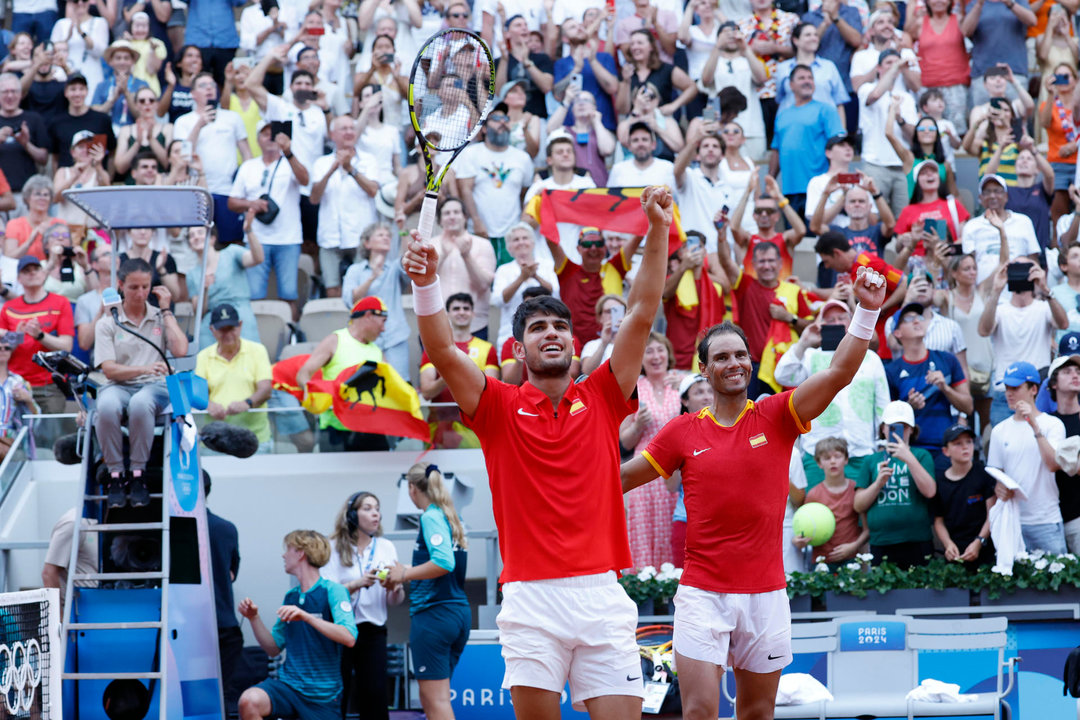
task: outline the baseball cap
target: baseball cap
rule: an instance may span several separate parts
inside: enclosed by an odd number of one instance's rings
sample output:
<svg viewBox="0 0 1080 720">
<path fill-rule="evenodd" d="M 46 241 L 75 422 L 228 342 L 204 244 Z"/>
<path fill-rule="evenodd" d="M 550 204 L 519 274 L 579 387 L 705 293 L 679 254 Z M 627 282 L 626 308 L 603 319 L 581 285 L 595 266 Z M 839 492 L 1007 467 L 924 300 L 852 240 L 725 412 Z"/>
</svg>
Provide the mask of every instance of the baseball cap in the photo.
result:
<svg viewBox="0 0 1080 720">
<path fill-rule="evenodd" d="M 701 374 L 689 374 L 682 379 L 678 388 L 680 398 L 688 392 L 691 387 L 699 382 L 707 382 L 707 378 Z"/>
<path fill-rule="evenodd" d="M 990 173 L 992 174 L 987 174 L 982 177 L 979 183 L 979 190 L 982 191 L 988 182 L 993 181 L 999 183 L 1001 187 L 1007 191 L 1008 186 L 1004 178 L 996 174 Z"/>
<path fill-rule="evenodd" d="M 854 139 L 846 133 L 840 133 L 829 138 L 826 143 L 825 149 L 829 150 L 839 144 L 847 144 L 853 148 L 854 148 Z"/>
<path fill-rule="evenodd" d="M 1052 362 L 1049 369 L 1048 377 L 1052 381 L 1056 372 L 1067 364 L 1070 364 L 1079 368 L 1080 368 L 1080 354 L 1071 354 L 1067 355 L 1061 355 Z"/>
<path fill-rule="evenodd" d="M 881 423 L 890 425 L 896 423 L 902 423 L 915 428 L 914 413 L 912 406 L 908 402 L 898 400 L 888 403 L 883 410 L 880 421 Z"/>
<path fill-rule="evenodd" d="M 909 312 L 913 312 L 918 313 L 921 317 L 925 312 L 925 307 L 923 304 L 916 302 L 911 302 L 902 307 L 897 317 L 897 325 L 899 325 L 899 321 Z"/>
<path fill-rule="evenodd" d="M 851 314 L 851 309 L 847 304 L 840 300 L 834 299 L 829 299 L 823 304 L 819 310 L 818 317 L 823 318 L 826 311 L 831 307 L 835 307 L 841 309 L 850 314 Z"/>
<path fill-rule="evenodd" d="M 524 91 L 528 93 L 528 82 L 523 79 L 516 79 L 506 83 L 502 88 L 498 96 L 498 100 L 500 103 L 504 101 L 510 90 L 520 85 Z"/>
<path fill-rule="evenodd" d="M 94 139 L 94 133 L 89 130 L 81 130 L 76 132 L 72 138 L 70 145 L 71 148 L 75 148 L 80 142 L 90 141 Z"/>
<path fill-rule="evenodd" d="M 520 13 L 516 13 L 507 18 L 504 24 L 504 29 L 508 29 L 511 23 L 516 19 L 525 17 Z"/>
<path fill-rule="evenodd" d="M 727 20 L 719 25 L 717 33 L 720 33 L 729 27 L 738 30 L 738 25 L 735 21 L 731 20 Z"/>
<path fill-rule="evenodd" d="M 500 101 L 493 106 L 492 113 L 497 113 L 508 114 L 509 110 L 507 103 Z"/>
<path fill-rule="evenodd" d="M 21 273 L 26 268 L 30 266 L 35 266 L 42 267 L 42 262 L 37 257 L 30 255 L 26 255 L 19 260 L 17 268 L 17 272 Z"/>
<path fill-rule="evenodd" d="M 921 161 L 914 166 L 911 177 L 916 179 L 924 167 L 931 166 L 940 173 L 940 166 L 934 158 L 928 158 Z"/>
<path fill-rule="evenodd" d="M 582 241 L 603 240 L 602 232 L 596 227 L 583 227 L 579 234 L 579 242 Z"/>
<path fill-rule="evenodd" d="M 373 295 L 362 298 L 353 305 L 350 315 L 350 319 L 358 318 L 367 313 L 371 313 L 378 316 L 387 316 L 387 307 L 383 301 L 378 297 Z"/>
<path fill-rule="evenodd" d="M 889 48 L 881 52 L 878 57 L 877 64 L 879 67 L 884 63 L 887 58 L 892 57 L 902 57 L 899 51 L 893 48 Z"/>
<path fill-rule="evenodd" d="M 1037 369 L 1031 363 L 1020 361 L 1011 364 L 1006 367 L 1002 381 L 998 384 L 1002 384 L 1008 387 L 1017 387 L 1028 382 L 1037 384 L 1041 384 L 1041 378 Z"/>
<path fill-rule="evenodd" d="M 650 126 L 644 122 L 640 121 L 636 121 L 632 123 L 628 130 L 628 136 L 631 135 L 638 130 L 644 130 L 648 132 L 651 136 L 655 137 L 655 134 Z"/>
<path fill-rule="evenodd" d="M 975 439 L 975 434 L 972 428 L 965 425 L 957 424 L 952 425 L 945 430 L 943 437 L 943 446 L 947 445 L 965 434 L 969 435 L 973 439 Z"/>
<path fill-rule="evenodd" d="M 241 324 L 237 309 L 232 304 L 223 303 L 214 308 L 211 314 L 211 327 L 215 329 L 220 329 L 224 327 L 235 327 Z"/>
<path fill-rule="evenodd" d="M 1058 355 L 1070 355 L 1080 353 L 1080 332 L 1069 332 L 1063 335 L 1059 342 L 1058 351 Z"/>
<path fill-rule="evenodd" d="M 65 87 L 70 86 L 74 84 L 81 84 L 85 86 L 88 86 L 87 80 L 83 74 L 79 73 L 74 73 L 69 75 L 65 83 Z"/>
</svg>

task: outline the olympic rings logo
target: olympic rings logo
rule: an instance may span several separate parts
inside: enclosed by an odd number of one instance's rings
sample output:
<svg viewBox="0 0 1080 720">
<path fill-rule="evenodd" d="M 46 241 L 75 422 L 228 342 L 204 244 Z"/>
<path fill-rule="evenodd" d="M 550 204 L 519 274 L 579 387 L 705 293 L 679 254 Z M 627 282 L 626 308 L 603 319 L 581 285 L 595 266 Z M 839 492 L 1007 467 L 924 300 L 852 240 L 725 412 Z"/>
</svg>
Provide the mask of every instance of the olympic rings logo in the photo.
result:
<svg viewBox="0 0 1080 720">
<path fill-rule="evenodd" d="M 26 642 L 17 642 L 12 645 L 0 644 L 0 690 L 3 694 L 6 706 L 11 713 L 16 715 L 30 711 L 34 700 L 36 689 L 41 685 L 41 650 L 38 640 L 31 639 Z"/>
</svg>

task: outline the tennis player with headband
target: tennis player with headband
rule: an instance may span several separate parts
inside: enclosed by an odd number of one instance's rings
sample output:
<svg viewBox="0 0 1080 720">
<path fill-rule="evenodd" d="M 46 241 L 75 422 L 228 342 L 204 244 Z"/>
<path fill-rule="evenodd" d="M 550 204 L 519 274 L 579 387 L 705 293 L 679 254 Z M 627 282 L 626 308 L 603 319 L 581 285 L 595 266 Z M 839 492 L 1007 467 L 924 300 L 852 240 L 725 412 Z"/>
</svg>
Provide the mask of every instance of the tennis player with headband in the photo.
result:
<svg viewBox="0 0 1080 720">
<path fill-rule="evenodd" d="M 635 636 L 637 609 L 617 582 L 617 571 L 631 565 L 624 510 L 618 474 L 619 454 L 615 439 L 620 422 L 637 408 L 631 399 L 640 371 L 646 342 L 661 299 L 674 201 L 668 188 L 650 187 L 642 193 L 642 205 L 649 221 L 643 260 L 610 358 L 582 382 L 573 383 L 569 370 L 574 348 L 570 312 L 562 302 L 547 295 L 522 302 L 514 316 L 514 356 L 528 367 L 528 381 L 519 387 L 486 376 L 454 343 L 436 273 L 439 257 L 415 230 L 402 262 L 413 283 L 414 305 L 423 346 L 460 407 L 464 422 L 476 432 L 484 452 L 503 562 L 503 603 L 497 619 L 506 667 L 503 688 L 509 688 L 517 717 L 544 720 L 560 718 L 561 690 L 569 680 L 572 704 L 596 720 L 640 718 L 643 683 Z"/>
<path fill-rule="evenodd" d="M 640 455 L 621 466 L 624 492 L 680 470 L 687 517 L 686 559 L 676 598 L 673 642 L 684 716 L 688 720 L 714 719 L 718 716 L 719 687 L 725 665 L 733 666 L 736 679 L 736 704 L 739 720 L 772 719 L 781 669 L 791 662 L 790 615 L 783 564 L 782 525 L 788 493 L 788 468 L 793 444 L 853 378 L 866 354 L 886 292 L 884 276 L 867 268 L 860 268 L 853 289 L 859 305 L 829 367 L 812 375 L 795 389 L 754 402 L 746 396 L 752 368 L 746 337 L 740 328 L 727 322 L 711 327 L 698 347 L 699 361 L 713 391 L 712 404 L 699 412 L 682 414 L 663 427 Z"/>
</svg>

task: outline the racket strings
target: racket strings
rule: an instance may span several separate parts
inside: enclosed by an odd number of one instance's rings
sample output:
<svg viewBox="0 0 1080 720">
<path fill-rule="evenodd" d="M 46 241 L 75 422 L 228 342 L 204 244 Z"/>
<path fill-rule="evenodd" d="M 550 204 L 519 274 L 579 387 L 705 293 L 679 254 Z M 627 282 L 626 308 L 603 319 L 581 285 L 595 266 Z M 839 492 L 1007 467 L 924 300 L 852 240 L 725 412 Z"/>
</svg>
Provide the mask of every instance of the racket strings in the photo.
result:
<svg viewBox="0 0 1080 720">
<path fill-rule="evenodd" d="M 471 137 L 490 99 L 489 84 L 491 69 L 487 52 L 479 47 L 475 36 L 465 32 L 457 33 L 450 31 L 436 36 L 423 48 L 415 68 L 413 83 L 413 104 L 420 132 L 428 146 L 440 150 L 453 150 L 465 144 Z"/>
</svg>

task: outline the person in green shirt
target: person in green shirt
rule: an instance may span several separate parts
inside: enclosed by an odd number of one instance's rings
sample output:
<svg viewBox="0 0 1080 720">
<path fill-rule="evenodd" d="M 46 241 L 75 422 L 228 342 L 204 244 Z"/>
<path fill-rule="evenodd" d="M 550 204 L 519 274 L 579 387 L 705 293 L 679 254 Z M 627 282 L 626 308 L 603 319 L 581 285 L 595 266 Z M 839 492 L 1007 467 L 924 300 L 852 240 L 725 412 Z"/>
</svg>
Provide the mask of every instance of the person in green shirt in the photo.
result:
<svg viewBox="0 0 1080 720">
<path fill-rule="evenodd" d="M 884 450 L 871 455 L 865 465 L 866 471 L 857 479 L 854 508 L 857 513 L 866 512 L 870 533 L 870 548 L 875 566 L 886 559 L 904 568 L 923 563 L 928 555 L 932 554 L 931 523 L 928 500 L 936 495 L 933 458 L 928 451 L 910 446 L 917 435 L 912 405 L 903 401 L 893 401 L 884 408 L 881 418 L 880 435 L 884 440 Z"/>
</svg>

